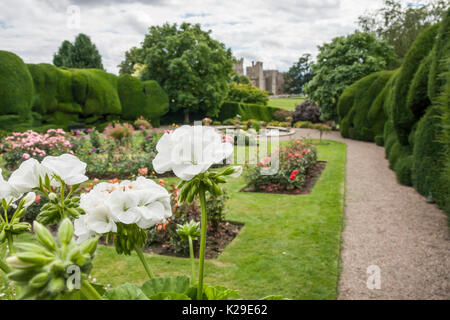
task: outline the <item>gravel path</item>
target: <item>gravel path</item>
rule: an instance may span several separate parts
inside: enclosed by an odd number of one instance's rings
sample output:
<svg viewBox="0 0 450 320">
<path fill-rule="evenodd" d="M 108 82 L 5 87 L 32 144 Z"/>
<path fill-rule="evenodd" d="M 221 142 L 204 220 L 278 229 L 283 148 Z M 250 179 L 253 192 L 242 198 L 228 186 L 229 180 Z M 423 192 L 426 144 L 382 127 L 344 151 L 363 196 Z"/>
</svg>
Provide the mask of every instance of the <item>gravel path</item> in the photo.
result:
<svg viewBox="0 0 450 320">
<path fill-rule="evenodd" d="M 450 299 L 450 241 L 446 215 L 434 205 L 426 203 L 424 198 L 412 188 L 398 184 L 394 172 L 388 168 L 388 162 L 384 157 L 384 148 L 376 146 L 375 144 L 342 138 L 338 132 L 331 132 L 323 138 L 345 142 L 347 146 L 346 185 L 346 203 L 341 256 L 342 262 L 342 271 L 339 283 L 339 299 Z M 380 273 L 380 289 L 369 289 L 367 285 L 369 275 L 367 270 L 368 266 L 378 266 Z M 306 129 L 298 129 L 294 138 L 306 136 L 318 139 L 318 132 Z"/>
</svg>

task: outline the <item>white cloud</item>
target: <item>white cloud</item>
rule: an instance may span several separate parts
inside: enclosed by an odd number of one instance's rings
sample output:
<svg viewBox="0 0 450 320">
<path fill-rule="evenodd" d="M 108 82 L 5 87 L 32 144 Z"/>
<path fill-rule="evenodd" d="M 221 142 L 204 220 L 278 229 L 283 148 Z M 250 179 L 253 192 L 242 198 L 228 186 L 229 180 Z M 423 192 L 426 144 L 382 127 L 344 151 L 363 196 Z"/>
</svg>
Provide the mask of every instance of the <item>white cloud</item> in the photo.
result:
<svg viewBox="0 0 450 320">
<path fill-rule="evenodd" d="M 16 53 L 27 63 L 51 62 L 53 55 L 63 40 L 73 41 L 76 35 L 81 32 L 90 36 L 102 55 L 105 68 L 110 72 L 117 73 L 117 65 L 123 60 L 124 52 L 142 41 L 149 26 L 186 21 L 194 23 L 201 23 L 204 29 L 211 29 L 213 37 L 223 42 L 232 49 L 235 57 L 244 57 L 246 66 L 253 60 L 263 61 L 265 69 L 278 69 L 285 72 L 303 53 L 317 54 L 317 46 L 337 36 L 350 33 L 356 28 L 357 17 L 366 11 L 381 6 L 381 0 L 280 0 L 276 1 L 268 0 L 242 0 L 238 1 L 194 0 L 188 2 L 181 0 L 142 0 L 112 1 L 64 0 L 60 1 L 42 0 L 1 0 L 0 5 L 0 36 L 1 50 L 7 50 Z M 77 5 L 80 10 L 80 29 L 75 29 L 67 27 L 73 16 L 67 12 L 70 5 Z"/>
</svg>

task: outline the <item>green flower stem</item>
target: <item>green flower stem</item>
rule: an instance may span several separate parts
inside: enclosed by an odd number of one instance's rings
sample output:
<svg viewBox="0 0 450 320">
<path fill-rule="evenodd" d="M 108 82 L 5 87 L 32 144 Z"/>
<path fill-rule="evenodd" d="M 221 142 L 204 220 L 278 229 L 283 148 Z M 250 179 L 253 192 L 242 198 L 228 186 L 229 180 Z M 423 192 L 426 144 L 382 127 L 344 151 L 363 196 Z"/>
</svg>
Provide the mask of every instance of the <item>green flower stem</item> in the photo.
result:
<svg viewBox="0 0 450 320">
<path fill-rule="evenodd" d="M 9 232 L 7 232 L 7 236 L 8 244 L 9 251 L 11 255 L 15 254 L 15 249 L 13 245 L 13 235 Z"/>
<path fill-rule="evenodd" d="M 7 274 L 8 273 L 11 271 L 8 265 L 1 259 L 0 260 L 0 268 L 3 272 Z"/>
<path fill-rule="evenodd" d="M 95 290 L 95 289 L 87 280 L 83 280 L 81 286 L 80 290 L 88 299 L 89 300 L 103 300 L 99 293 Z"/>
<path fill-rule="evenodd" d="M 193 284 L 195 280 L 195 264 L 194 257 L 193 242 L 192 238 L 190 235 L 188 236 L 189 244 L 190 256 L 192 272 L 191 279 L 191 284 Z"/>
<path fill-rule="evenodd" d="M 201 206 L 201 234 L 200 243 L 199 266 L 199 277 L 197 293 L 197 300 L 202 300 L 203 294 L 203 284 L 204 264 L 204 260 L 206 244 L 207 221 L 206 204 L 205 192 L 204 188 L 202 184 L 200 184 L 199 189 L 199 194 Z"/>
<path fill-rule="evenodd" d="M 145 259 L 144 254 L 143 256 L 142 248 L 139 248 L 135 246 L 135 250 L 138 256 L 146 271 L 150 279 L 154 278 L 154 275 L 150 267 Z"/>
</svg>

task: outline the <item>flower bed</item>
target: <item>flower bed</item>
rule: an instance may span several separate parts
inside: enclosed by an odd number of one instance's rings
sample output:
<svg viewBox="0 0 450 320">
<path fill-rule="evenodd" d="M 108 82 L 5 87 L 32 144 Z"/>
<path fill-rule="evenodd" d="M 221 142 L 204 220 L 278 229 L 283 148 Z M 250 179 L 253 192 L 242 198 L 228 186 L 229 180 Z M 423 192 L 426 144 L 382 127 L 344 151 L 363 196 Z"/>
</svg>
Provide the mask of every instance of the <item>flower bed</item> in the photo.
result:
<svg viewBox="0 0 450 320">
<path fill-rule="evenodd" d="M 112 178 L 132 178 L 139 174 L 147 176 L 152 174 L 153 168 L 152 161 L 156 155 L 155 146 L 162 134 L 146 130 L 144 126 L 140 125 L 141 130 L 136 130 L 129 124 L 114 124 L 107 125 L 104 133 L 100 133 L 95 129 L 77 130 L 69 134 L 60 129 L 50 129 L 44 135 L 30 130 L 23 133 L 15 132 L 5 138 L 0 148 L 8 170 L 12 171 L 18 168 L 21 163 L 27 159 L 34 158 L 39 161 L 48 155 L 56 156 L 66 153 L 74 154 L 87 164 L 87 175 L 91 178 L 107 179 Z"/>
<path fill-rule="evenodd" d="M 273 174 L 265 174 L 265 171 L 272 166 L 272 157 L 267 157 L 263 159 L 255 166 L 248 166 L 244 176 L 247 182 L 247 187 L 242 191 L 250 191 L 274 193 L 302 193 L 305 189 L 305 185 L 308 179 L 311 179 L 313 172 L 321 171 L 317 163 L 317 151 L 312 142 L 305 140 L 297 140 L 275 151 L 279 153 L 279 169 Z"/>
</svg>

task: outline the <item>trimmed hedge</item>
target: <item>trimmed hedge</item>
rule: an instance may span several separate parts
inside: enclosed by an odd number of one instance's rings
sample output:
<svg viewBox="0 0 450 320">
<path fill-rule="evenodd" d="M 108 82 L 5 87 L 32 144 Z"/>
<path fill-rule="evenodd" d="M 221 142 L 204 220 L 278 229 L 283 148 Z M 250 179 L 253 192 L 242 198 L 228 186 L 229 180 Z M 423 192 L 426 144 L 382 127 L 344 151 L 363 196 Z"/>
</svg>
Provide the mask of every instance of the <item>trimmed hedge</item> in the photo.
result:
<svg viewBox="0 0 450 320">
<path fill-rule="evenodd" d="M 441 76 L 446 72 L 448 66 L 446 66 L 446 58 L 448 58 L 450 54 L 450 7 L 440 25 L 439 30 L 435 44 L 431 53 L 432 57 L 431 65 L 430 66 L 428 90 L 428 96 L 433 103 L 440 93 L 441 89 L 445 82 L 445 78 Z"/>
<path fill-rule="evenodd" d="M 151 120 L 154 126 L 159 126 L 159 118 L 169 110 L 169 100 L 167 95 L 157 82 L 150 80 L 142 82 L 130 76 L 121 77 L 120 97 L 119 99 L 118 77 L 99 69 L 79 69 L 59 68 L 49 64 L 26 64 L 15 54 L 5 51 L 0 51 L 0 130 L 25 130 L 31 128 L 43 128 L 49 126 L 67 128 L 69 124 L 82 123 L 90 125 L 118 119 L 122 114 L 123 120 L 133 120 L 142 115 Z"/>
<path fill-rule="evenodd" d="M 408 93 L 406 101 L 406 108 L 410 110 L 414 116 L 416 121 L 422 117 L 426 109 L 431 103 L 427 93 L 428 80 L 428 76 L 430 68 L 432 57 L 430 53 L 426 58 L 423 59 L 419 67 L 412 80 Z"/>
<path fill-rule="evenodd" d="M 392 110 L 392 113 L 394 125 L 400 143 L 404 145 L 408 145 L 408 136 L 412 127 L 417 120 L 411 110 L 407 106 L 406 99 L 412 80 L 422 61 L 431 51 L 438 31 L 439 24 L 435 24 L 424 31 L 417 37 L 405 57 L 396 83 L 394 95 L 394 102 Z"/>
<path fill-rule="evenodd" d="M 373 103 L 383 90 L 389 80 L 393 76 L 393 71 L 381 71 L 369 75 L 359 80 L 344 90 L 338 104 L 338 109 L 339 115 L 347 114 L 341 120 L 341 132 L 344 137 L 367 141 L 374 141 L 376 135 L 382 134 L 385 120 L 383 112 L 375 118 L 375 122 L 369 121 L 368 114 Z M 351 106 L 347 105 L 351 102 Z"/>
<path fill-rule="evenodd" d="M 144 81 L 144 82 L 130 75 L 126 74 L 118 77 L 118 92 L 122 106 L 121 118 L 128 120 L 133 120 L 138 118 L 141 116 L 148 119 L 152 119 L 153 126 L 159 126 L 159 122 L 156 123 L 162 115 L 166 114 L 169 110 L 169 99 L 167 95 L 157 82 L 152 80 Z"/>
<path fill-rule="evenodd" d="M 446 175 L 443 174 L 448 155 L 448 151 L 444 143 L 438 140 L 438 138 L 442 131 L 442 109 L 438 106 L 432 106 L 427 111 L 423 118 L 419 121 L 415 137 L 413 173 L 413 183 L 418 192 L 425 196 L 432 196 L 433 200 L 442 207 L 448 206 L 450 199 L 450 193 L 449 182 Z"/>
<path fill-rule="evenodd" d="M 12 114 L 26 116 L 31 112 L 32 99 L 33 95 L 33 84 L 31 76 L 26 66 L 20 57 L 10 52 L 0 50 L 0 111 L 0 115 L 10 115 Z"/>
<path fill-rule="evenodd" d="M 241 120 L 246 120 L 253 119 L 265 121 L 267 122 L 272 120 L 275 111 L 279 110 L 279 108 L 272 107 L 254 104 L 246 104 L 235 102 L 231 102 L 227 101 L 222 104 L 218 119 L 220 122 L 226 119 L 230 119 L 235 118 L 238 113 L 241 117 Z"/>
</svg>

